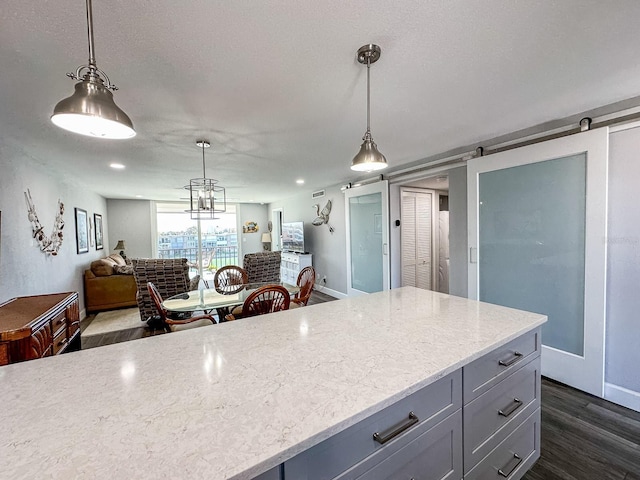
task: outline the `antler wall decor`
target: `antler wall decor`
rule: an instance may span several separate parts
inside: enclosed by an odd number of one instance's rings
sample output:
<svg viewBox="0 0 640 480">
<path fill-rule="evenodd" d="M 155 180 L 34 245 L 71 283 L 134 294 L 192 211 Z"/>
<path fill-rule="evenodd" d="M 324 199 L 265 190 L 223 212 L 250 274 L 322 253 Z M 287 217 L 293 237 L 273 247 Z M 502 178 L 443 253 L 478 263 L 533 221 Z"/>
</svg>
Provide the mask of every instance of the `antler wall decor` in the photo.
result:
<svg viewBox="0 0 640 480">
<path fill-rule="evenodd" d="M 32 226 L 32 232 L 33 238 L 37 240 L 41 251 L 46 254 L 56 256 L 62 244 L 63 238 L 63 232 L 64 222 L 63 218 L 64 210 L 64 205 L 58 198 L 58 212 L 55 218 L 54 227 L 50 238 L 44 234 L 44 230 L 38 218 L 31 196 L 29 189 L 24 194 L 28 209 L 28 218 Z"/>
<path fill-rule="evenodd" d="M 334 229 L 329 223 L 329 216 L 331 211 L 332 205 L 331 200 L 327 200 L 325 207 L 320 211 L 319 203 L 314 205 L 311 208 L 315 208 L 317 217 L 311 222 L 315 226 L 320 226 L 324 224 L 328 226 L 330 233 L 334 233 Z"/>
</svg>

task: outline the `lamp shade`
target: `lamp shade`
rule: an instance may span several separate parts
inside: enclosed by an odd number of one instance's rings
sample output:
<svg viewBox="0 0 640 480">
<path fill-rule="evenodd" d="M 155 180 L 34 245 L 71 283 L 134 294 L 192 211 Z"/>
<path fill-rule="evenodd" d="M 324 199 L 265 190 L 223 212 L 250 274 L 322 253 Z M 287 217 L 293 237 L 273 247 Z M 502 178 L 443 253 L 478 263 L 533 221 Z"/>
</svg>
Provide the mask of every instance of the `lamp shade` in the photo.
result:
<svg viewBox="0 0 640 480">
<path fill-rule="evenodd" d="M 377 145 L 370 136 L 365 136 L 364 142 L 362 144 L 360 150 L 352 160 L 351 169 L 355 171 L 364 171 L 366 172 L 383 169 L 387 167 L 387 161 L 384 155 L 377 149 Z"/>
<path fill-rule="evenodd" d="M 261 238 L 262 243 L 269 243 L 272 241 L 271 234 L 268 232 L 262 234 L 262 240 Z"/>
<path fill-rule="evenodd" d="M 55 106 L 51 121 L 60 128 L 76 133 L 89 136 L 108 139 L 127 139 L 136 135 L 132 122 L 125 112 L 116 105 L 113 99 L 113 95 L 99 77 L 86 75 L 82 81 L 76 83 L 73 95 L 62 100 Z"/>
<path fill-rule="evenodd" d="M 125 243 L 123 240 L 119 240 L 114 248 L 114 250 L 126 250 Z"/>
</svg>

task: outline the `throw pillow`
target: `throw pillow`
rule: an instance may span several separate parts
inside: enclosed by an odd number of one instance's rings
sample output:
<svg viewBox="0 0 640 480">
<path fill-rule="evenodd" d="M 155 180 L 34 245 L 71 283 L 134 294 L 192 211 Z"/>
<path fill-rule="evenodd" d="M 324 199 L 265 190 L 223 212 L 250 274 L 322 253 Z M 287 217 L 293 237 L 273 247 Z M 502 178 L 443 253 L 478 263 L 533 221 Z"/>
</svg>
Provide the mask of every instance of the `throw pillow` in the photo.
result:
<svg viewBox="0 0 640 480">
<path fill-rule="evenodd" d="M 198 288 L 200 280 L 200 275 L 195 275 L 194 277 L 190 279 L 189 284 L 189 291 L 199 290 L 198 289 Z"/>
<path fill-rule="evenodd" d="M 117 265 L 125 266 L 126 264 L 126 262 L 119 254 L 115 253 L 110 255 L 106 258 L 112 259 Z"/>
<path fill-rule="evenodd" d="M 117 274 L 133 275 L 133 266 L 131 265 L 123 265 L 125 266 L 120 265 L 116 265 L 113 267 L 113 271 Z"/>
<path fill-rule="evenodd" d="M 106 259 L 97 260 L 91 263 L 91 271 L 97 276 L 111 276 L 114 272 L 114 266 L 113 262 L 105 258 Z"/>
</svg>

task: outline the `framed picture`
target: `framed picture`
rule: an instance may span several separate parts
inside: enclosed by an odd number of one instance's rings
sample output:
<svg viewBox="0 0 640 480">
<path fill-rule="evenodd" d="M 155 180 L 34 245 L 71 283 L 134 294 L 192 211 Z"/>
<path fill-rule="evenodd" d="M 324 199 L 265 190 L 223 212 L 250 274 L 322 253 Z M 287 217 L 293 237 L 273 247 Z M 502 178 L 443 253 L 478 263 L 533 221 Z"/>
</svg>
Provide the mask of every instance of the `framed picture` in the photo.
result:
<svg viewBox="0 0 640 480">
<path fill-rule="evenodd" d="M 103 232 L 102 215 L 98 214 L 94 214 L 95 234 L 95 240 L 96 250 L 101 250 L 104 248 L 103 241 Z"/>
<path fill-rule="evenodd" d="M 85 253 L 89 251 L 88 217 L 87 215 L 87 211 L 79 208 L 75 208 L 75 222 L 76 230 L 77 252 L 78 254 Z"/>
</svg>

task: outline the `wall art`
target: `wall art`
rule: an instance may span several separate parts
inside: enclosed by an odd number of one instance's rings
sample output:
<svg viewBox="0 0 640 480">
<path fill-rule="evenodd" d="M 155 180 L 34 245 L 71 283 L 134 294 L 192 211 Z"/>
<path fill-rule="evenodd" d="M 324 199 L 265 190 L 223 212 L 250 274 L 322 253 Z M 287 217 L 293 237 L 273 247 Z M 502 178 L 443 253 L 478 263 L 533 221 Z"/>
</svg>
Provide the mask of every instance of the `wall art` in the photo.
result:
<svg viewBox="0 0 640 480">
<path fill-rule="evenodd" d="M 89 245 L 88 222 L 87 211 L 76 207 L 75 210 L 76 235 L 77 247 L 77 254 L 86 253 L 89 251 Z"/>
<path fill-rule="evenodd" d="M 33 238 L 38 242 L 40 250 L 44 253 L 49 255 L 56 256 L 62 244 L 64 223 L 63 217 L 64 211 L 64 205 L 58 198 L 58 211 L 56 215 L 52 232 L 50 236 L 45 235 L 43 227 L 39 220 L 31 196 L 29 188 L 24 194 L 27 205 L 28 213 L 28 218 L 31 223 Z"/>
<path fill-rule="evenodd" d="M 95 240 L 96 250 L 101 250 L 104 248 L 103 237 L 103 230 L 102 215 L 98 214 L 94 214 L 95 234 Z"/>
</svg>

